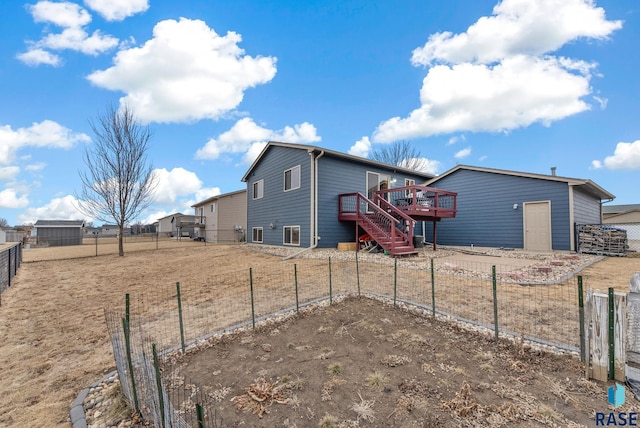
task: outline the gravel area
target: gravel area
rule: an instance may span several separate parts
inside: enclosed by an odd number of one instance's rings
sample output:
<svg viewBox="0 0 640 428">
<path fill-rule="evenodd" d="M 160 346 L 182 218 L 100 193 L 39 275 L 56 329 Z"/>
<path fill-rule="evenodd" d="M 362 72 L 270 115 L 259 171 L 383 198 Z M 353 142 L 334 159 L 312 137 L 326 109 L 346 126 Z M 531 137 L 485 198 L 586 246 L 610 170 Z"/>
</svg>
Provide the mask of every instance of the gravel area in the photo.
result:
<svg viewBox="0 0 640 428">
<path fill-rule="evenodd" d="M 470 247 L 440 247 L 434 252 L 431 247 L 420 249 L 418 255 L 397 258 L 398 267 L 418 269 L 428 269 L 433 258 L 436 273 L 447 274 L 486 279 L 491 277 L 491 265 L 496 265 L 498 280 L 502 282 L 524 284 L 550 284 L 564 281 L 574 275 L 582 269 L 602 259 L 602 256 L 589 254 L 578 254 L 567 251 L 556 251 L 547 253 L 531 252 L 515 249 Z M 335 261 L 355 261 L 356 251 L 339 251 L 335 249 L 319 249 L 309 250 L 252 244 L 246 244 L 253 250 L 283 257 L 292 257 L 312 259 L 331 259 Z M 395 259 L 382 253 L 368 253 L 361 250 L 358 254 L 359 262 L 393 265 Z"/>
</svg>

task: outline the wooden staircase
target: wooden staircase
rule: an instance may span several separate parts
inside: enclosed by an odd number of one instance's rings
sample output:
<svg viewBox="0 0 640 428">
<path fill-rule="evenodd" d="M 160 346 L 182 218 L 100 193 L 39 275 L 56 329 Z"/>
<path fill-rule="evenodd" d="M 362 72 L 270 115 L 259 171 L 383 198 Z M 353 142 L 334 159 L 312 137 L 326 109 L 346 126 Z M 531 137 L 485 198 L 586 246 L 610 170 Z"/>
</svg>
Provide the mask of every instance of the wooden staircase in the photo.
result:
<svg viewBox="0 0 640 428">
<path fill-rule="evenodd" d="M 358 192 L 339 195 L 339 220 L 356 221 L 356 242 L 358 242 L 359 228 L 363 229 L 381 247 L 390 255 L 394 257 L 417 254 L 413 241 L 414 220 L 381 197 L 377 193 L 373 201 L 367 198 L 362 194 Z"/>
</svg>

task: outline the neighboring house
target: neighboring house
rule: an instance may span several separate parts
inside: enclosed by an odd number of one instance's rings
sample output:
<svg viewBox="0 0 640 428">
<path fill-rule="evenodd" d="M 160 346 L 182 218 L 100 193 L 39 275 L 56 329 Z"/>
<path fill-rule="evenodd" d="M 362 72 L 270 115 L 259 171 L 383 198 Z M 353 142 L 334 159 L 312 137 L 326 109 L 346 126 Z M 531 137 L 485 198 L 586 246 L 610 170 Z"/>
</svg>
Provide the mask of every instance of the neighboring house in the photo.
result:
<svg viewBox="0 0 640 428">
<path fill-rule="evenodd" d="M 521 248 L 534 251 L 575 250 L 575 224 L 600 224 L 602 218 L 601 203 L 612 200 L 614 196 L 590 180 L 556 176 L 554 168 L 551 175 L 537 174 L 479 167 L 459 165 L 425 183 L 430 186 L 446 189 L 457 193 L 457 204 L 458 214 L 455 219 L 442 222 L 437 231 L 437 239 L 440 244 L 460 246 L 474 246 Z M 427 240 L 433 238 L 427 234 Z"/>
<path fill-rule="evenodd" d="M 174 237 L 190 237 L 194 235 L 195 216 L 191 215 L 186 215 L 178 212 L 162 218 L 158 220 L 158 234 L 163 236 Z"/>
<path fill-rule="evenodd" d="M 101 226 L 100 235 L 103 237 L 113 237 L 118 235 L 119 231 L 119 225 L 105 224 Z"/>
<path fill-rule="evenodd" d="M 626 230 L 629 249 L 636 251 L 640 251 L 640 204 L 631 204 L 629 205 L 603 205 L 603 223 L 612 227 Z"/>
<path fill-rule="evenodd" d="M 273 142 L 269 142 L 242 178 L 247 184 L 247 242 L 282 246 L 335 248 L 339 242 L 354 242 L 360 234 L 359 222 L 339 220 L 339 195 L 356 192 L 373 199 L 376 191 L 421 183 L 433 177 L 432 175 L 314 146 Z"/>
<path fill-rule="evenodd" d="M 246 237 L 247 219 L 247 191 L 243 189 L 209 198 L 193 205 L 195 212 L 195 236 L 193 237 L 210 242 L 240 242 L 244 241 Z"/>
<path fill-rule="evenodd" d="M 640 223 L 640 204 L 631 204 L 629 205 L 603 205 L 603 223 L 606 224 L 635 223 Z"/>
<path fill-rule="evenodd" d="M 38 220 L 34 226 L 36 230 L 36 242 L 38 245 L 59 246 L 78 245 L 82 245 L 82 241 L 84 236 L 84 220 Z"/>
<path fill-rule="evenodd" d="M 181 216 L 184 214 L 177 212 L 179 213 L 174 213 L 159 219 L 157 223 L 157 231 L 158 235 L 166 237 L 173 236 L 176 232 L 173 221 L 175 216 Z"/>
</svg>

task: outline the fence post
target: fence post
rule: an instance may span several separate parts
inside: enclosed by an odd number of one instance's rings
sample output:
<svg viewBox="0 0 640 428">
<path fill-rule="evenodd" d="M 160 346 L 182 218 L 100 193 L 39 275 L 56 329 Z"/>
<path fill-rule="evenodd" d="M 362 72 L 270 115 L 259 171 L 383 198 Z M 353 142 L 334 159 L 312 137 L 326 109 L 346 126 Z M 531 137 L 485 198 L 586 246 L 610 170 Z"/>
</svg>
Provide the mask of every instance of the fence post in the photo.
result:
<svg viewBox="0 0 640 428">
<path fill-rule="evenodd" d="M 496 345 L 498 342 L 499 335 L 498 316 L 497 292 L 497 290 L 496 265 L 492 265 L 492 277 L 493 293 L 494 319 L 495 339 Z"/>
<path fill-rule="evenodd" d="M 176 281 L 177 299 L 178 305 L 179 325 L 180 329 L 181 343 L 182 353 L 185 354 L 185 340 L 184 331 L 183 316 L 182 307 L 180 283 Z"/>
<path fill-rule="evenodd" d="M 198 428 L 205 428 L 204 419 L 204 412 L 201 404 L 197 403 L 195 404 L 197 423 L 198 421 Z"/>
<path fill-rule="evenodd" d="M 297 268 L 297 264 L 294 264 L 294 275 L 295 287 L 296 307 L 296 313 L 299 313 L 299 302 L 298 285 Z"/>
<path fill-rule="evenodd" d="M 359 268 L 358 251 L 356 251 L 355 254 L 356 266 L 356 270 L 357 284 L 358 296 L 360 296 L 361 295 L 360 282 Z"/>
<path fill-rule="evenodd" d="M 140 414 L 139 407 L 135 378 L 133 370 L 133 365 L 131 355 L 130 332 L 130 325 L 126 318 L 122 318 L 123 330 L 125 338 L 125 348 L 127 359 L 127 364 L 129 373 L 131 380 L 131 385 L 133 397 L 133 402 L 135 413 Z"/>
<path fill-rule="evenodd" d="M 8 251 L 8 259 L 7 257 L 8 263 L 8 268 L 7 272 L 8 280 L 8 287 L 11 287 L 11 278 L 12 280 L 11 271 L 11 248 L 9 248 Z"/>
<path fill-rule="evenodd" d="M 615 379 L 615 303 L 614 288 L 610 287 L 608 289 L 608 338 L 609 358 L 609 362 L 608 379 L 611 380 Z"/>
<path fill-rule="evenodd" d="M 435 301 L 435 283 L 434 264 L 434 260 L 432 257 L 430 261 L 431 274 L 432 304 L 432 312 L 434 319 L 436 314 Z"/>
<path fill-rule="evenodd" d="M 251 267 L 249 271 L 250 277 L 250 284 L 251 304 L 252 324 L 253 329 L 255 330 L 255 317 L 254 296 L 253 284 L 252 273 L 252 269 Z"/>
<path fill-rule="evenodd" d="M 125 296 L 125 317 L 127 324 L 127 328 L 128 328 L 130 321 L 130 297 L 129 293 L 126 293 Z"/>
<path fill-rule="evenodd" d="M 330 256 L 328 260 L 329 276 L 329 288 L 330 306 L 332 303 L 332 275 L 331 262 L 331 258 Z"/>
<path fill-rule="evenodd" d="M 155 371 L 157 390 L 158 388 L 158 394 L 160 410 L 161 415 L 160 416 L 161 426 L 164 427 L 165 425 L 164 399 L 163 395 L 161 375 L 160 370 L 157 352 L 156 345 L 155 343 L 152 344 L 153 362 Z"/>
<path fill-rule="evenodd" d="M 397 295 L 397 258 L 394 258 L 394 291 L 393 289 L 394 295 L 393 299 L 394 305 L 395 306 L 396 305 Z"/>
<path fill-rule="evenodd" d="M 583 279 L 580 274 L 577 278 L 578 284 L 578 295 L 579 311 L 580 333 L 580 350 L 581 362 L 585 364 L 586 358 L 585 332 L 585 315 L 584 308 L 583 285 Z"/>
</svg>

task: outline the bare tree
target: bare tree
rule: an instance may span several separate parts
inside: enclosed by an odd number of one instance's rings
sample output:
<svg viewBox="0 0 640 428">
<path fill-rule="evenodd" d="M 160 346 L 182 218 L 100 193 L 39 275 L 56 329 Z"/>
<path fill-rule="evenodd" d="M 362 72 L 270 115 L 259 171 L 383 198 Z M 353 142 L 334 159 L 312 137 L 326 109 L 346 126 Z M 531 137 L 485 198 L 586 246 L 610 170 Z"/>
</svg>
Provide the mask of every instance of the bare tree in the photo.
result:
<svg viewBox="0 0 640 428">
<path fill-rule="evenodd" d="M 4 218 L 0 218 L 0 229 L 8 228 L 9 226 L 8 221 Z"/>
<path fill-rule="evenodd" d="M 149 128 L 140 124 L 131 109 L 126 105 L 119 110 L 112 105 L 94 121 L 89 121 L 97 141 L 89 148 L 85 149 L 84 160 L 87 170 L 79 173 L 83 189 L 78 197 L 81 212 L 90 217 L 107 222 L 112 220 L 119 226 L 119 255 L 124 256 L 123 241 L 124 227 L 152 203 L 156 182 L 151 164 L 147 159 L 148 146 L 151 135 Z"/>
<path fill-rule="evenodd" d="M 370 158 L 377 161 L 392 165 L 400 166 L 409 169 L 419 171 L 423 171 L 427 164 L 426 159 L 422 157 L 420 152 L 407 141 L 399 141 L 375 150 L 371 153 Z"/>
</svg>

